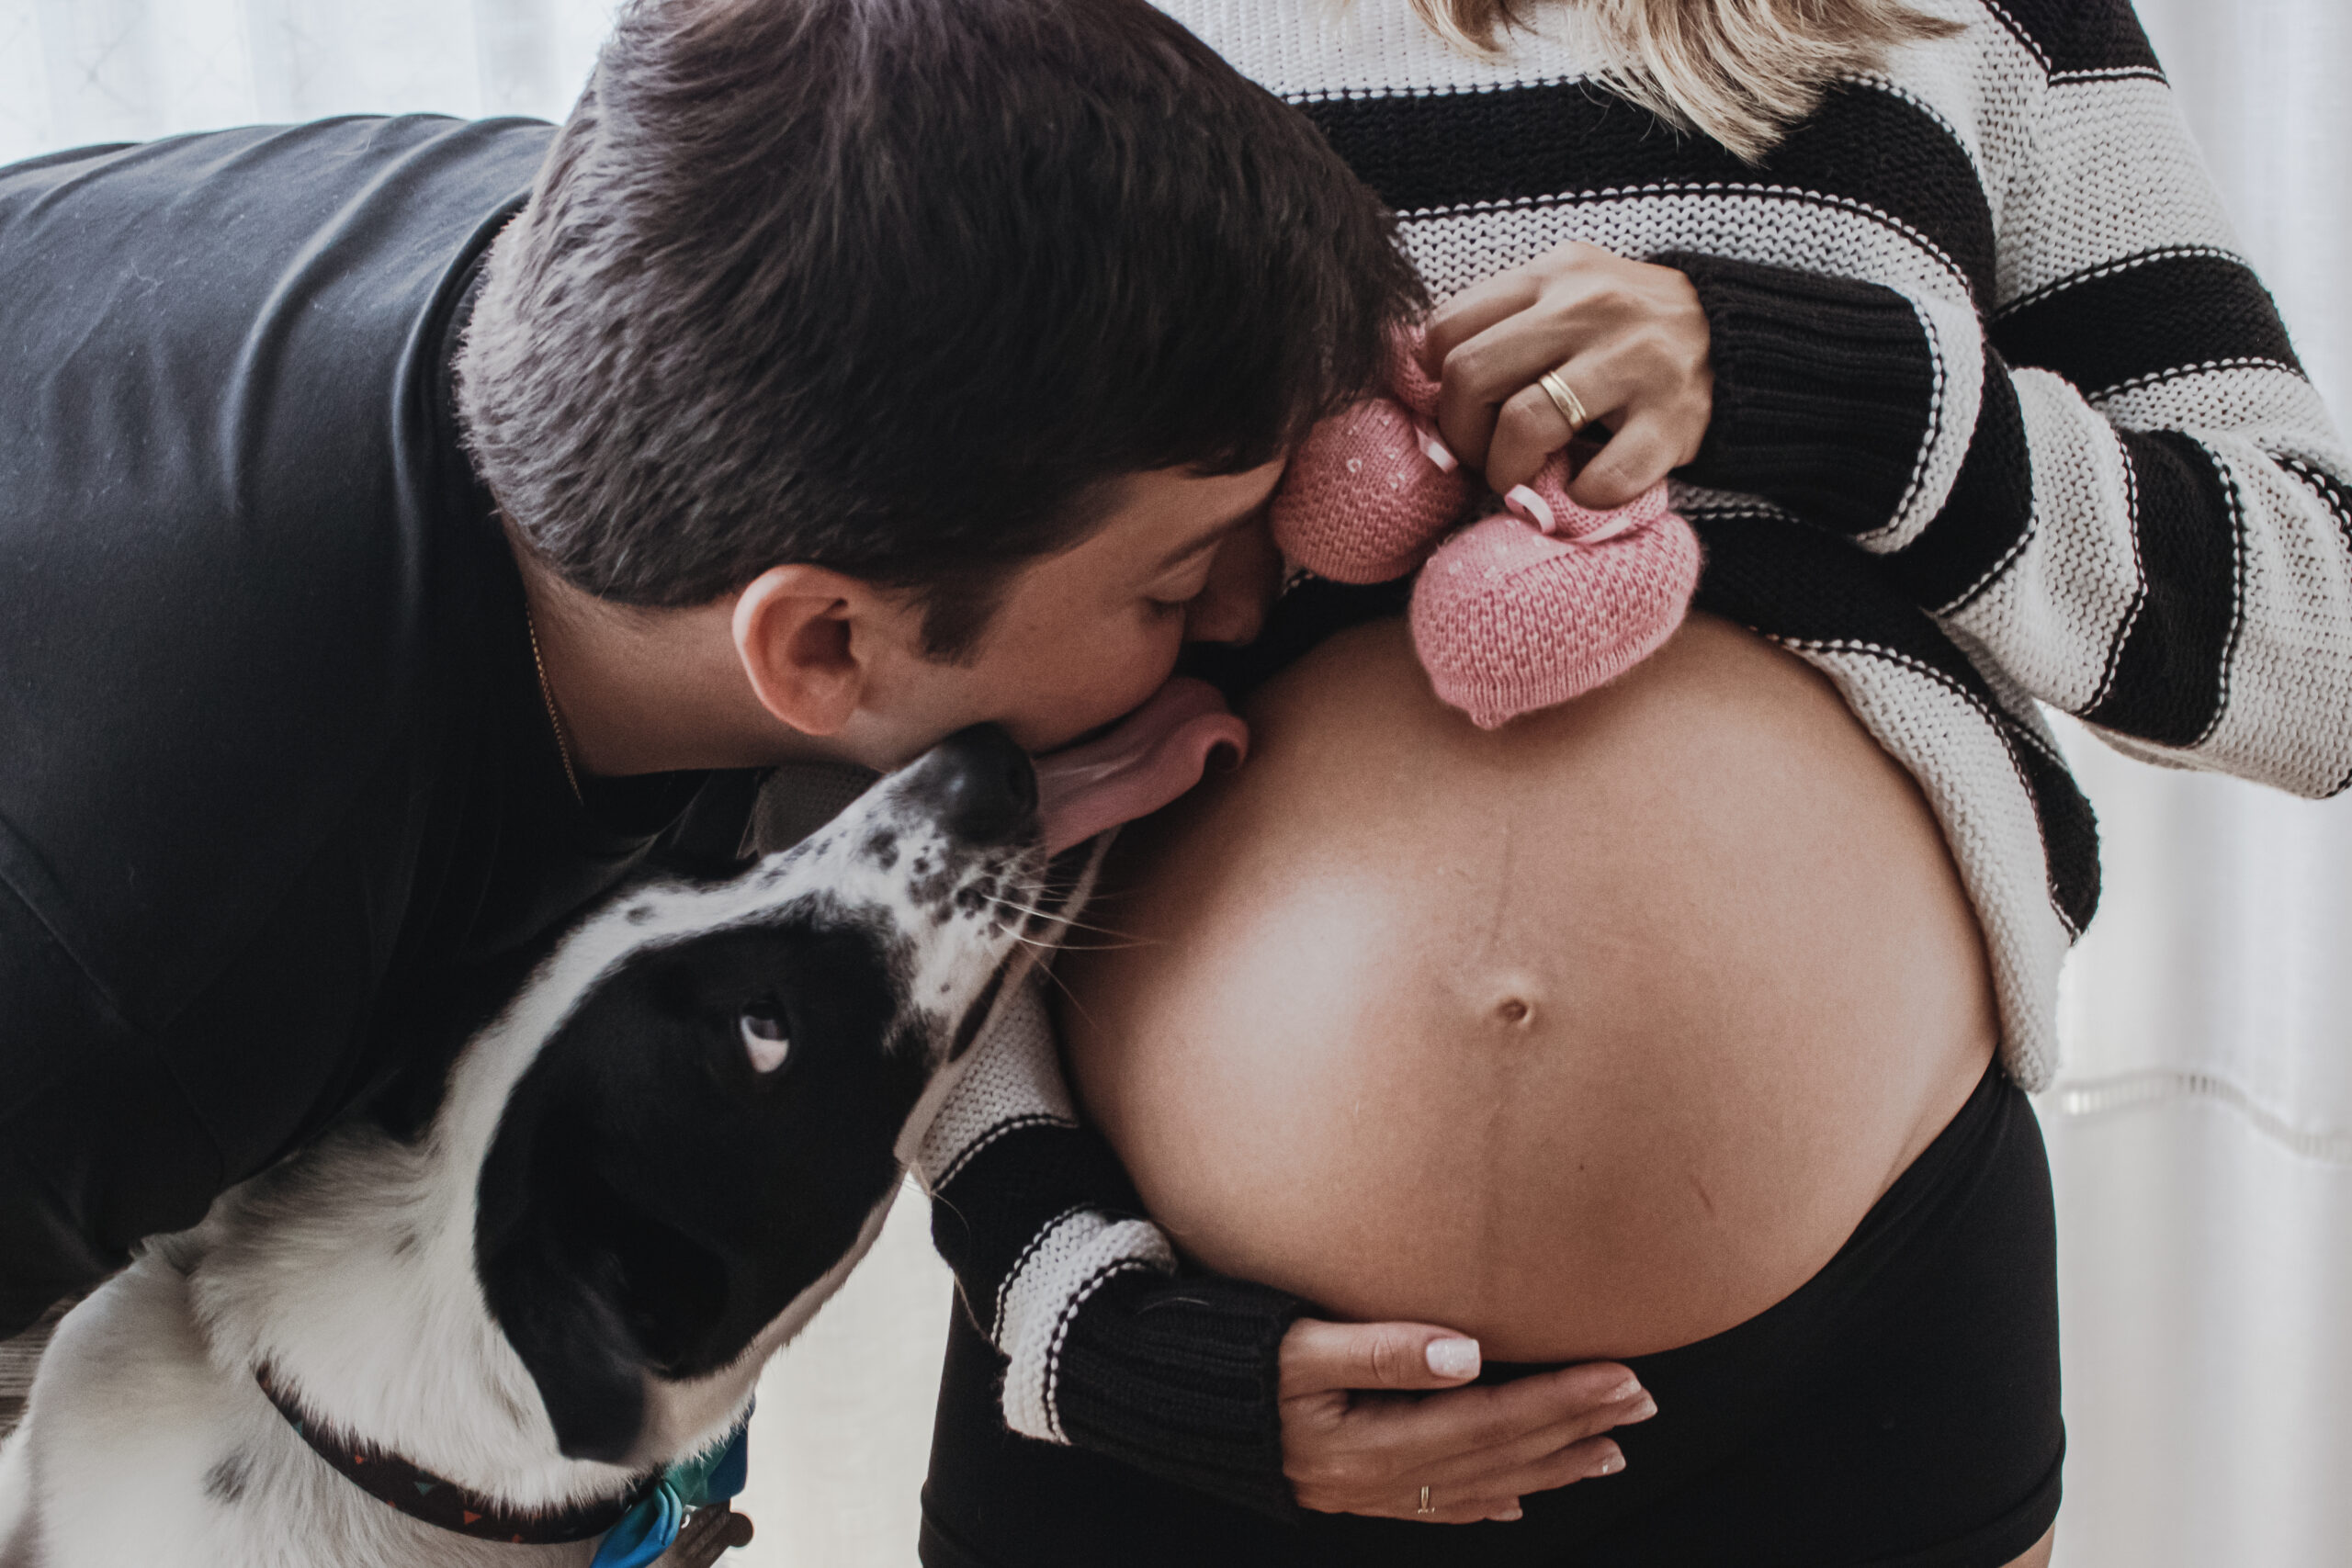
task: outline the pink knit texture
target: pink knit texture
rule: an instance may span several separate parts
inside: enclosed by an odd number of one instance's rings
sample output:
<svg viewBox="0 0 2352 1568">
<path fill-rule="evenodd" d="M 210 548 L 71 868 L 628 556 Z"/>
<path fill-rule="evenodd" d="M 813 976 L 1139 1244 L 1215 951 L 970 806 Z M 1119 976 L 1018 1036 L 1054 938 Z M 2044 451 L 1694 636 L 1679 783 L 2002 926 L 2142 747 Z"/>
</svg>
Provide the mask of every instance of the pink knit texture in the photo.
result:
<svg viewBox="0 0 2352 1568">
<path fill-rule="evenodd" d="M 1566 702 L 1616 677 L 1662 645 L 1684 617 L 1698 578 L 1702 553 L 1685 521 L 1668 509 L 1663 482 L 1617 513 L 1596 513 L 1577 506 L 1565 495 L 1565 460 L 1556 457 L 1532 488 L 1551 506 L 1565 536 L 1550 536 L 1511 513 L 1496 513 L 1454 535 L 1427 561 L 1415 586 L 1409 615 L 1417 651 L 1440 699 L 1464 711 L 1479 728 L 1494 728 L 1522 714 Z"/>
<path fill-rule="evenodd" d="M 1501 511 L 1437 543 L 1468 509 L 1472 487 L 1433 432 L 1438 387 L 1419 367 L 1418 333 L 1395 338 L 1385 373 L 1392 397 L 1368 399 L 1316 426 L 1295 453 L 1269 512 L 1273 536 L 1288 559 L 1336 582 L 1390 581 L 1421 566 L 1409 613 L 1417 649 L 1439 697 L 1488 729 L 1521 714 L 1565 702 L 1615 677 L 1661 645 L 1686 615 L 1701 565 L 1698 542 L 1686 523 L 1669 510 L 1663 482 L 1623 508 L 1597 513 L 1569 498 L 1567 457 L 1556 453 L 1531 484 L 1513 488 Z"/>
<path fill-rule="evenodd" d="M 1363 400 L 1314 427 L 1294 455 L 1269 512 L 1273 538 L 1287 558 L 1331 581 L 1347 583 L 1384 582 L 1408 574 L 1462 516 L 1470 500 L 1470 483 L 1434 431 L 1437 385 L 1419 369 L 1418 333 L 1394 336 L 1385 376 L 1392 395 Z"/>
</svg>

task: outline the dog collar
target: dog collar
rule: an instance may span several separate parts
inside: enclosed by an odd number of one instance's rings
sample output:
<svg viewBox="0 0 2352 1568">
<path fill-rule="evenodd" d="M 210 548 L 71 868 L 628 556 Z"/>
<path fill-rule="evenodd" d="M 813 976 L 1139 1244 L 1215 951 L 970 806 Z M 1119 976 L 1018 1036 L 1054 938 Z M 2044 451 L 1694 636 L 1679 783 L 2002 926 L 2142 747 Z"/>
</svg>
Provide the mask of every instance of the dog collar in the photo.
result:
<svg viewBox="0 0 2352 1568">
<path fill-rule="evenodd" d="M 254 1373 L 262 1393 L 307 1445 L 338 1473 L 372 1496 L 413 1518 L 469 1537 L 508 1543 L 546 1544 L 578 1542 L 607 1533 L 646 1501 L 654 1501 L 675 1532 L 676 1507 L 658 1506 L 662 1493 L 676 1497 L 662 1472 L 644 1477 L 621 1497 L 547 1511 L 523 1512 L 430 1472 L 408 1461 L 336 1433 L 309 1416 L 293 1396 L 277 1385 L 266 1366 Z"/>
</svg>

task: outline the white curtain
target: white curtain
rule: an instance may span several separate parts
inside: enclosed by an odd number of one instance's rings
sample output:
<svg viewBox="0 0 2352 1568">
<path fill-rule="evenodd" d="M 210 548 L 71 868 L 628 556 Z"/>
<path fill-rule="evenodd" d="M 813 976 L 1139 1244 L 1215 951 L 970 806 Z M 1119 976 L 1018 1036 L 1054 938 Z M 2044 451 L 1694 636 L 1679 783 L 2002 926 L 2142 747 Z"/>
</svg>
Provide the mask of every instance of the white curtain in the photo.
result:
<svg viewBox="0 0 2352 1568">
<path fill-rule="evenodd" d="M 2067 1073 L 2041 1106 L 2058 1178 L 2070 1456 L 2058 1557 L 2065 1568 L 2342 1568 L 2352 1557 L 2352 800 L 2306 804 L 2224 780 L 2165 773 L 2122 761 L 2077 731 L 2067 737 L 2105 826 L 2108 893 L 2067 980 Z M 66 146 L 252 121 L 394 109 L 560 117 L 584 75 L 610 12 L 609 0 L 0 0 L 0 162 Z M 2139 0 L 2254 260 L 2277 293 L 2313 378 L 2340 412 L 2352 408 L 2352 2 L 2332 0 Z M 951 1285 L 927 1247 L 920 1199 L 897 1213 L 876 1255 L 763 1385 L 750 1508 L 761 1529 L 745 1563 L 900 1568 L 911 1562 L 915 1508 Z"/>
<path fill-rule="evenodd" d="M 2099 813 L 2106 845 L 2104 904 L 2066 976 L 2064 1077 L 2041 1106 L 2057 1179 L 2069 1458 L 2057 1555 L 2061 1568 L 2340 1568 L 2352 1558 L 2352 797 L 2311 804 L 2231 781 L 2161 772 L 2126 761 L 2076 730 L 2070 749 Z M 2342 0 L 2140 0 L 2141 8 L 2252 257 L 2278 297 L 2312 377 L 2341 419 L 2352 411 L 2352 286 L 2345 266 L 2352 223 L 2352 7 Z"/>
<path fill-rule="evenodd" d="M 432 111 L 464 116 L 518 114 L 560 118 L 583 81 L 614 7 L 609 0 L 0 0 L 0 161 L 66 146 L 144 139 L 182 130 L 354 113 Z"/>
</svg>

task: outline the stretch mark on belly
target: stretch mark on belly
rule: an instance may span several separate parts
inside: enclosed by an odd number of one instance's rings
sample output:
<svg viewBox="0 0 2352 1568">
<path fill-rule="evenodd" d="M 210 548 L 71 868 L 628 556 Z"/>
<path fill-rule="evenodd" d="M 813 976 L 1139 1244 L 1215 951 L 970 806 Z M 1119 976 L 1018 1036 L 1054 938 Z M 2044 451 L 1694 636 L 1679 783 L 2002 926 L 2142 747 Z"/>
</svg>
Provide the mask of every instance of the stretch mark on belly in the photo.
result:
<svg viewBox="0 0 2352 1568">
<path fill-rule="evenodd" d="M 1711 1220 L 1716 1218 L 1716 1209 L 1711 1195 L 1697 1172 L 1690 1172 L 1689 1178 Z"/>
</svg>

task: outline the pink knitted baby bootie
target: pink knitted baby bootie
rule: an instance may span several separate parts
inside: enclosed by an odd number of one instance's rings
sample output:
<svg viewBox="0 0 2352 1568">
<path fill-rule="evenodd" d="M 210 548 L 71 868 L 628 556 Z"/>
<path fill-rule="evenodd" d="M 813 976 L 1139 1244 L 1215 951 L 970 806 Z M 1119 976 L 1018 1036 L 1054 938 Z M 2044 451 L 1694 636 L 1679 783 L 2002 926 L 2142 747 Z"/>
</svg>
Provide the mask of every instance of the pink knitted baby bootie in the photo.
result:
<svg viewBox="0 0 2352 1568">
<path fill-rule="evenodd" d="M 1520 715 L 1569 700 L 1615 677 L 1661 646 L 1685 615 L 1700 571 L 1700 548 L 1689 525 L 1668 509 L 1663 482 L 1624 508 L 1596 513 L 1566 497 L 1565 459 L 1555 457 L 1532 487 L 1517 487 L 1506 500 L 1513 510 L 1486 518 L 1449 538 L 1422 569 L 1411 601 L 1410 620 L 1419 655 L 1441 699 L 1464 711 L 1480 728 L 1494 728 Z"/>
<path fill-rule="evenodd" d="M 1294 454 L 1269 511 L 1272 536 L 1287 559 L 1329 580 L 1345 583 L 1381 583 L 1405 575 L 1419 563 L 1444 531 L 1462 516 L 1470 497 L 1468 481 L 1433 428 L 1438 386 L 1422 372 L 1418 362 L 1419 333 L 1399 333 L 1393 337 L 1385 378 L 1393 396 L 1366 399 L 1315 426 Z"/>
</svg>

